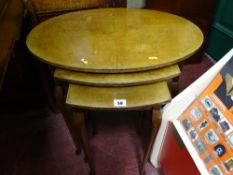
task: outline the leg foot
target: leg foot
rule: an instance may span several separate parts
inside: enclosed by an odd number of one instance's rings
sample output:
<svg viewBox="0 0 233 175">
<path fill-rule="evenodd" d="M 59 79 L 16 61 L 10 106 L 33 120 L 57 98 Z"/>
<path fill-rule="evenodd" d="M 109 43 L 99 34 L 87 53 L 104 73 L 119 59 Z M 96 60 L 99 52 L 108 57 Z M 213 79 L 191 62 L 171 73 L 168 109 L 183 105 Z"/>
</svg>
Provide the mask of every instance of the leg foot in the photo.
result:
<svg viewBox="0 0 233 175">
<path fill-rule="evenodd" d="M 94 171 L 90 171 L 89 174 L 90 175 L 95 175 L 95 172 Z"/>
</svg>

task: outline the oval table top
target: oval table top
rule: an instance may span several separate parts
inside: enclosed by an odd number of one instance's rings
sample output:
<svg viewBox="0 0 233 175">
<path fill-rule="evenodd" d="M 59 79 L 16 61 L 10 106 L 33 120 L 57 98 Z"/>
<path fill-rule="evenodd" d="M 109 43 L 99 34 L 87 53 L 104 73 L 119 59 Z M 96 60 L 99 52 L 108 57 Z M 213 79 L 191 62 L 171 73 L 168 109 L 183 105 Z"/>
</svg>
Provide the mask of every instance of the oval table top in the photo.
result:
<svg viewBox="0 0 233 175">
<path fill-rule="evenodd" d="M 65 69 L 87 72 L 117 73 L 141 71 L 154 69 L 174 64 L 191 56 L 201 45 L 203 41 L 203 35 L 200 29 L 193 23 L 181 17 L 167 13 L 153 10 L 118 8 L 109 8 L 105 9 L 88 10 L 70 13 L 50 19 L 36 26 L 28 35 L 26 43 L 31 53 L 42 61 L 51 65 Z"/>
</svg>

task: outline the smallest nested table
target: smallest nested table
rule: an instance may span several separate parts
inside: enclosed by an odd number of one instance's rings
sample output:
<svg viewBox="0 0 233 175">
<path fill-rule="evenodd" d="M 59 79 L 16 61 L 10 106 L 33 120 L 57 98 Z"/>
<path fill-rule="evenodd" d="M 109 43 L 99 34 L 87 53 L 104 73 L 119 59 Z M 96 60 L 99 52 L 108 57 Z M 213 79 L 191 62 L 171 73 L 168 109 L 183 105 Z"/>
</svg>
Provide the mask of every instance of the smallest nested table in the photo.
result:
<svg viewBox="0 0 233 175">
<path fill-rule="evenodd" d="M 144 175 L 144 168 L 150 154 L 153 142 L 155 138 L 158 128 L 160 118 L 160 107 L 165 103 L 171 99 L 170 93 L 166 81 L 163 82 L 158 82 L 144 85 L 123 87 L 95 87 L 91 86 L 79 85 L 70 84 L 68 90 L 66 101 L 66 105 L 67 104 L 75 109 L 75 114 L 72 118 L 74 127 L 78 134 L 81 141 L 82 147 L 84 151 L 92 173 L 96 172 L 95 171 L 94 164 L 92 159 L 92 155 L 89 147 L 88 138 L 86 132 L 84 116 L 85 111 L 92 110 L 117 110 L 115 111 L 124 110 L 146 110 L 150 109 L 153 111 L 152 114 L 153 127 L 151 132 L 150 139 L 143 160 L 142 165 L 140 168 L 140 173 Z"/>
</svg>

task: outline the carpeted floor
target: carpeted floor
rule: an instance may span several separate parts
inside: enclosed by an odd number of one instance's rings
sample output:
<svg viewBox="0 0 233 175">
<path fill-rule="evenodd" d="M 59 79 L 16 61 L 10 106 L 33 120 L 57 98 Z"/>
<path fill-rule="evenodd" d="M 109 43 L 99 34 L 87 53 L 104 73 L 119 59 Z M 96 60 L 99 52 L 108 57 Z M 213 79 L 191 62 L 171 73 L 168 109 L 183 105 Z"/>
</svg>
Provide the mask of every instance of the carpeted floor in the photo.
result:
<svg viewBox="0 0 233 175">
<path fill-rule="evenodd" d="M 12 111 L 1 113 L 0 122 L 0 175 L 87 175 L 89 170 L 88 166 L 83 160 L 83 154 L 79 155 L 75 155 L 75 149 L 70 136 L 63 120 L 61 114 L 54 114 L 47 109 L 29 110 L 28 109 L 20 112 L 14 112 L 12 108 Z M 139 166 L 141 162 L 149 129 L 149 118 L 144 121 L 142 136 L 137 135 L 135 129 L 135 120 L 136 112 L 108 112 L 106 113 L 97 113 L 93 114 L 98 130 L 98 134 L 94 136 L 90 134 L 90 142 L 96 169 L 96 175 L 139 175 Z M 213 64 L 208 59 L 204 58 L 200 64 L 184 66 L 179 82 L 179 86 L 181 90 L 185 88 L 197 78 Z M 147 175 L 160 175 L 159 171 L 148 162 L 146 169 Z"/>
</svg>

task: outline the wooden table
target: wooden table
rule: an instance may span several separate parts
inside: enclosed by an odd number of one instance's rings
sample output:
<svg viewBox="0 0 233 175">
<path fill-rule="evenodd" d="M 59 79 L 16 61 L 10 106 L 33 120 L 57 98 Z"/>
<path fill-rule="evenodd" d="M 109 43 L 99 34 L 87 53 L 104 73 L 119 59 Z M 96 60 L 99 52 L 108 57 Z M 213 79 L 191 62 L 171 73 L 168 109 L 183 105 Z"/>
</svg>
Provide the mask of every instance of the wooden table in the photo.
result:
<svg viewBox="0 0 233 175">
<path fill-rule="evenodd" d="M 179 75 L 178 63 L 192 55 L 201 45 L 203 41 L 203 37 L 202 33 L 198 27 L 186 19 L 167 13 L 156 11 L 137 9 L 113 9 L 103 9 L 82 11 L 59 16 L 44 22 L 33 29 L 28 36 L 27 41 L 27 45 L 32 54 L 37 58 L 55 68 L 54 76 L 58 82 L 56 89 L 56 95 L 64 116 L 66 116 L 67 111 L 64 107 L 65 99 L 67 104 L 78 109 L 75 118 L 65 117 L 66 121 L 72 133 L 78 131 L 85 152 L 90 164 L 92 171 L 94 167 L 85 137 L 81 133 L 85 133 L 85 127 L 83 117 L 85 110 L 101 109 L 120 110 L 136 108 L 142 110 L 149 109 L 154 111 L 171 98 L 166 81 Z M 150 143 L 146 152 L 141 170 L 142 174 L 150 151 Z M 121 93 L 120 106 L 114 105 L 114 99 L 118 97 Z M 152 132 L 151 143 L 155 136 L 156 130 L 155 127 Z M 130 99 L 129 104 L 123 101 Z"/>
<path fill-rule="evenodd" d="M 137 9 L 102 9 L 98 10 L 90 10 L 67 14 L 45 21 L 33 29 L 28 36 L 27 41 L 27 45 L 30 51 L 40 60 L 56 67 L 77 71 L 88 72 L 114 73 L 140 71 L 153 69 L 170 65 L 177 63 L 187 58 L 191 55 L 201 46 L 203 39 L 202 33 L 198 27 L 186 19 L 167 13 L 157 11 Z"/>
<path fill-rule="evenodd" d="M 123 86 L 127 86 L 138 85 L 147 84 L 160 81 L 166 81 L 173 78 L 177 77 L 180 73 L 180 70 L 178 65 L 171 65 L 173 66 L 168 66 L 163 68 L 150 70 L 148 71 L 135 72 L 125 73 L 112 74 L 108 73 L 109 74 L 103 73 L 88 73 L 84 72 L 70 71 L 62 69 L 56 68 L 54 74 L 54 78 L 61 81 L 70 83 L 86 85 L 95 86 L 114 86 L 118 87 Z"/>
</svg>

